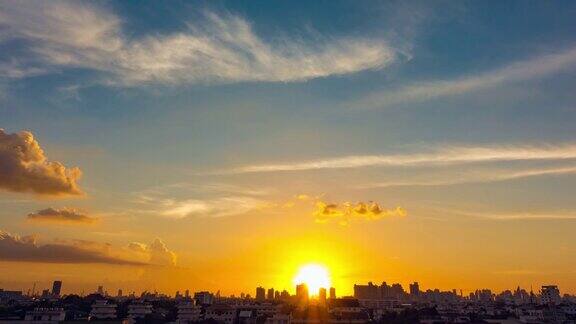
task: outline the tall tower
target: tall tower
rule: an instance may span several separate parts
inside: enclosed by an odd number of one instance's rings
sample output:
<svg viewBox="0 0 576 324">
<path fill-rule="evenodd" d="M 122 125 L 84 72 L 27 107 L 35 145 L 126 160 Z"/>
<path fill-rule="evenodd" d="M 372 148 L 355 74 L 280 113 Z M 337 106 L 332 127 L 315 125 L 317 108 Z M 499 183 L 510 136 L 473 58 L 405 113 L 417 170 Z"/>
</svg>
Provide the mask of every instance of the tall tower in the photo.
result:
<svg viewBox="0 0 576 324">
<path fill-rule="evenodd" d="M 296 297 L 299 303 L 302 304 L 307 304 L 308 302 L 309 294 L 307 285 L 304 283 L 300 284 L 299 283 L 296 287 Z"/>
<path fill-rule="evenodd" d="M 326 305 L 326 299 L 327 295 L 326 288 L 321 287 L 320 289 L 319 287 L 318 297 L 318 301 L 319 305 L 323 305 L 322 306 Z"/>
<path fill-rule="evenodd" d="M 330 299 L 332 300 L 336 299 L 336 291 L 334 287 L 330 287 Z"/>
<path fill-rule="evenodd" d="M 62 284 L 62 281 L 58 280 L 57 280 L 53 282 L 52 293 L 53 296 L 56 297 L 60 297 Z"/>
<path fill-rule="evenodd" d="M 265 300 L 265 288 L 261 287 L 257 287 L 256 290 L 256 300 L 262 301 Z"/>
</svg>

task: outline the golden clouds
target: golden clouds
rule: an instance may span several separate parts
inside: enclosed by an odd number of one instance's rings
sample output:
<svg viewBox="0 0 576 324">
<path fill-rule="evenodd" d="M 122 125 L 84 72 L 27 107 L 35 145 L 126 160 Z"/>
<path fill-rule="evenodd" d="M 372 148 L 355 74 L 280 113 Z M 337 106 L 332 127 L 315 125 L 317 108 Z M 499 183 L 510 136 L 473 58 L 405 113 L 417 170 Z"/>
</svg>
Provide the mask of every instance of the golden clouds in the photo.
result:
<svg viewBox="0 0 576 324">
<path fill-rule="evenodd" d="M 324 223 L 333 221 L 345 226 L 355 221 L 375 221 L 387 218 L 401 218 L 407 216 L 407 211 L 401 207 L 397 207 L 393 209 L 382 209 L 379 204 L 375 202 L 360 202 L 355 204 L 347 202 L 341 204 L 329 203 L 320 200 L 315 203 L 315 211 L 312 213 L 317 223 Z"/>
<path fill-rule="evenodd" d="M 31 192 L 42 195 L 81 195 L 82 193 L 77 183 L 78 179 L 82 176 L 79 168 L 68 168 L 58 161 L 48 161 L 42 149 L 31 132 L 25 131 L 13 134 L 9 134 L 0 128 L 0 188 L 6 190 L 17 192 Z"/>
</svg>

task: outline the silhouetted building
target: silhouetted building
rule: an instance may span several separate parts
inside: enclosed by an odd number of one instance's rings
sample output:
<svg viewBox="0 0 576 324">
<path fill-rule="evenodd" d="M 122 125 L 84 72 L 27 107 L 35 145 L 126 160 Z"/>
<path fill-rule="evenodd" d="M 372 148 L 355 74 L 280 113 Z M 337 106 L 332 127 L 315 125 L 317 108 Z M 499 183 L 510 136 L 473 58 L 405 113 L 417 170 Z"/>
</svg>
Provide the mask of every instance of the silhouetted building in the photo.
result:
<svg viewBox="0 0 576 324">
<path fill-rule="evenodd" d="M 420 293 L 419 285 L 418 282 L 415 282 L 409 285 L 410 292 L 410 295 L 413 297 L 418 297 Z"/>
<path fill-rule="evenodd" d="M 210 292 L 204 291 L 200 292 L 196 292 L 194 295 L 194 299 L 196 303 L 196 305 L 211 305 L 213 302 L 213 296 Z"/>
<path fill-rule="evenodd" d="M 544 285 L 546 286 L 542 286 L 541 293 L 541 298 L 542 304 L 548 304 L 555 305 L 560 303 L 561 301 L 560 293 L 558 287 L 555 285 Z"/>
<path fill-rule="evenodd" d="M 274 290 L 273 288 L 269 288 L 267 291 L 267 299 L 269 300 L 273 300 L 274 298 Z"/>
<path fill-rule="evenodd" d="M 336 299 L 336 291 L 334 287 L 330 287 L 330 291 L 329 289 L 330 295 L 330 299 L 332 300 Z"/>
<path fill-rule="evenodd" d="M 296 298 L 299 304 L 300 303 L 306 303 L 308 302 L 309 294 L 307 285 L 304 283 L 303 283 L 296 286 Z"/>
<path fill-rule="evenodd" d="M 261 301 L 265 300 L 265 288 L 261 287 L 257 287 L 256 290 L 256 297 L 255 295 L 256 300 Z"/>
<path fill-rule="evenodd" d="M 53 296 L 56 297 L 60 297 L 62 284 L 62 281 L 58 280 L 57 280 L 53 282 L 52 293 Z"/>
<path fill-rule="evenodd" d="M 326 288 L 320 287 L 318 293 L 318 301 L 320 305 L 326 305 L 327 295 Z"/>
</svg>

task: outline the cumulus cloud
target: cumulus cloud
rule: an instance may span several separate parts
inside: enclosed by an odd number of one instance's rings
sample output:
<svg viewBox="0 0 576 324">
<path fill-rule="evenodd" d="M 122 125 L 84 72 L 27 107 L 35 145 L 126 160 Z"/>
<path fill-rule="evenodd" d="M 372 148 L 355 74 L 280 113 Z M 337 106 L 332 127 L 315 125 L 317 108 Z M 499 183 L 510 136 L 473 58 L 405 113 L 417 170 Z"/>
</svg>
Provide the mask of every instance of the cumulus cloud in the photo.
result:
<svg viewBox="0 0 576 324">
<path fill-rule="evenodd" d="M 341 204 L 329 203 L 322 201 L 317 201 L 315 204 L 315 210 L 313 214 L 317 223 L 324 223 L 334 221 L 341 225 L 347 225 L 352 222 L 360 220 L 369 221 L 374 221 L 386 218 L 399 217 L 404 217 L 408 214 L 406 210 L 400 207 L 396 207 L 395 209 L 382 209 L 379 204 L 375 202 L 360 202 L 355 204 L 347 202 Z"/>
<path fill-rule="evenodd" d="M 81 176 L 81 171 L 77 168 L 68 168 L 58 161 L 48 161 L 42 149 L 39 144 L 35 139 L 32 133 L 27 131 L 11 134 L 6 133 L 3 129 L 0 129 L 0 189 L 3 189 L 15 192 L 31 192 L 42 195 L 78 195 L 82 194 L 77 182 Z"/>
<path fill-rule="evenodd" d="M 561 52 L 551 53 L 525 60 L 512 63 L 502 68 L 471 76 L 466 76 L 451 80 L 437 80 L 419 83 L 391 90 L 386 90 L 373 93 L 358 101 L 355 105 L 371 108 L 376 108 L 411 102 L 419 102 L 436 98 L 458 95 L 495 87 L 505 84 L 540 78 L 569 69 L 573 69 L 576 65 L 576 46 Z"/>
<path fill-rule="evenodd" d="M 109 244 L 105 244 L 94 242 L 81 240 L 77 240 L 70 242 L 64 241 L 60 241 L 50 244 L 38 244 L 35 236 L 21 236 L 0 230 L 0 260 L 5 261 L 35 262 L 50 263 L 95 263 L 125 265 L 145 265 L 146 263 L 115 250 Z"/>
<path fill-rule="evenodd" d="M 98 218 L 89 216 L 83 213 L 76 209 L 64 207 L 60 209 L 54 208 L 49 208 L 40 210 L 34 213 L 28 214 L 27 220 L 33 222 L 43 222 L 63 224 L 81 225 L 92 224 L 98 221 Z"/>
<path fill-rule="evenodd" d="M 208 173 L 217 175 L 291 171 L 303 171 L 325 169 L 333 169 L 356 168 L 386 166 L 431 166 L 504 161 L 558 160 L 576 159 L 576 144 L 567 144 L 565 145 L 504 145 L 489 147 L 473 147 L 459 146 L 443 147 L 431 152 L 406 154 L 374 155 L 356 155 L 297 162 L 251 165 Z"/>
<path fill-rule="evenodd" d="M 8 70 L 13 77 L 26 76 L 32 66 L 36 69 L 31 72 L 56 70 L 69 67 L 89 69 L 102 72 L 107 82 L 127 86 L 153 83 L 170 84 L 221 83 L 249 81 L 291 82 L 384 68 L 395 60 L 395 50 L 382 40 L 355 38 L 317 38 L 306 41 L 299 39 L 283 39 L 273 42 L 267 41 L 255 33 L 250 23 L 242 18 L 231 14 L 223 15 L 207 13 L 203 19 L 189 22 L 185 30 L 169 34 L 152 34 L 137 38 L 126 37 L 121 19 L 111 11 L 92 3 L 73 1 L 20 1 L 0 3 L 0 24 L 5 26 L 2 39 L 6 40 L 21 39 L 27 40 L 31 55 L 26 62 L 15 62 L 12 57 Z"/>
<path fill-rule="evenodd" d="M 129 243 L 128 248 L 136 253 L 143 255 L 147 258 L 150 264 L 159 265 L 176 265 L 177 258 L 176 254 L 172 251 L 168 249 L 164 242 L 161 239 L 157 238 L 150 244 L 146 244 L 137 242 L 133 242 Z"/>
</svg>

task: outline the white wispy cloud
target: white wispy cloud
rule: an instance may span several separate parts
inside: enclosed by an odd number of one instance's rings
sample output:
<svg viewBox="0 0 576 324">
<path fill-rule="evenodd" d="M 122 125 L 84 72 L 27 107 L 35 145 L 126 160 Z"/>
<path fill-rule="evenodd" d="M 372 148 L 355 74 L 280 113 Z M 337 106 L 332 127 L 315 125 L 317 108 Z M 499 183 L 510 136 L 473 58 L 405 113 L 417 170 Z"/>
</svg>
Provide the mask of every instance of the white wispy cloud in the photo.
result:
<svg viewBox="0 0 576 324">
<path fill-rule="evenodd" d="M 380 155 L 356 155 L 297 162 L 251 165 L 213 172 L 209 174 L 234 174 L 291 171 L 301 171 L 327 169 L 333 169 L 356 168 L 386 166 L 428 166 L 502 161 L 541 160 L 563 160 L 576 158 L 576 145 L 572 144 L 554 145 L 531 146 L 527 145 L 513 146 L 475 147 L 445 147 L 431 152 L 423 153 Z"/>
<path fill-rule="evenodd" d="M 203 19 L 188 23 L 186 30 L 169 34 L 151 34 L 131 39 L 124 30 L 121 18 L 107 8 L 89 2 L 69 1 L 19 1 L 15 2 L 0 2 L 0 24 L 5 27 L 0 35 L 0 40 L 24 39 L 28 41 L 28 49 L 32 55 L 15 63 L 14 58 L 9 58 L 0 72 L 4 71 L 4 77 L 24 77 L 30 74 L 67 68 L 84 68 L 102 72 L 105 82 L 127 86 L 154 83 L 171 84 L 220 83 L 250 81 L 291 82 L 384 68 L 395 60 L 395 50 L 384 41 L 375 39 L 347 38 L 281 39 L 274 42 L 267 41 L 255 33 L 250 23 L 241 17 L 229 14 L 221 15 L 207 13 Z"/>
<path fill-rule="evenodd" d="M 540 176 L 555 175 L 576 174 L 576 167 L 561 167 L 557 168 L 547 168 L 523 170 L 501 171 L 491 170 L 486 172 L 482 172 L 474 174 L 469 172 L 465 175 L 460 174 L 451 176 L 449 175 L 441 179 L 424 179 L 401 181 L 388 181 L 371 183 L 359 186 L 356 188 L 363 189 L 377 188 L 398 187 L 436 186 L 447 186 L 472 183 L 485 183 L 498 182 Z"/>
<path fill-rule="evenodd" d="M 435 80 L 417 83 L 398 88 L 374 92 L 355 102 L 355 106 L 370 108 L 380 108 L 403 103 L 420 102 L 435 98 L 458 95 L 495 87 L 508 83 L 512 83 L 521 81 L 546 77 L 552 74 L 576 67 L 576 46 L 563 51 L 545 54 L 526 60 L 515 62 L 501 68 L 474 75 L 469 75 L 454 79 L 444 80 Z"/>
<path fill-rule="evenodd" d="M 492 212 L 488 211 L 484 212 L 469 211 L 457 210 L 445 210 L 448 212 L 455 214 L 466 216 L 470 216 L 484 219 L 500 221 L 525 220 L 569 220 L 576 219 L 576 212 L 572 211 L 557 211 L 540 213 L 538 212 Z"/>
</svg>

